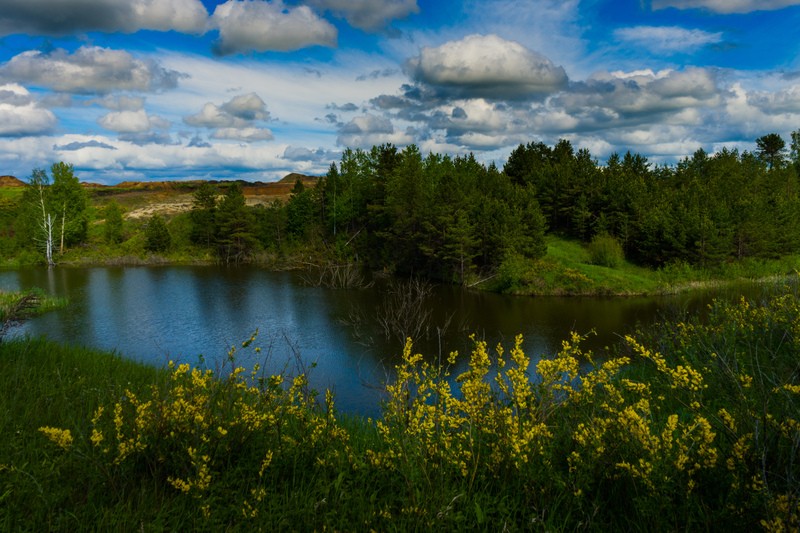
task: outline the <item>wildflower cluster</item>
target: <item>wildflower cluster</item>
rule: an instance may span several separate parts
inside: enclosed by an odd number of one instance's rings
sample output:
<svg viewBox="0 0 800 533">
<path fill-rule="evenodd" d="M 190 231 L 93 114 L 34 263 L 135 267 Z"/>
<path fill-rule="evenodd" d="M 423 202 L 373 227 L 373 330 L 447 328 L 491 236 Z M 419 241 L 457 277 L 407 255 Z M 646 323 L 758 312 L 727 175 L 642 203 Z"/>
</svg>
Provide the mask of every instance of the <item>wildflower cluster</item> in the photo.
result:
<svg viewBox="0 0 800 533">
<path fill-rule="evenodd" d="M 388 399 L 385 404 L 383 419 L 376 422 L 383 448 L 367 452 L 373 466 L 403 471 L 414 465 L 425 470 L 425 477 L 430 483 L 442 476 L 455 476 L 472 484 L 478 476 L 498 477 L 502 472 L 517 472 L 534 463 L 540 470 L 547 467 L 547 444 L 552 435 L 545 422 L 546 414 L 540 407 L 528 369 L 530 361 L 521 349 L 522 339 L 519 335 L 507 359 L 502 347 L 498 345 L 494 359 L 490 357 L 485 341 L 476 341 L 467 370 L 452 380 L 448 367 L 436 366 L 424 361 L 421 354 L 412 355 L 412 342 L 406 342 L 402 362 L 397 368 L 397 380 L 387 385 Z M 447 362 L 453 366 L 458 353 L 452 353 Z"/>
<path fill-rule="evenodd" d="M 663 526 L 663 509 L 677 506 L 724 506 L 728 515 L 768 529 L 795 528 L 800 520 L 800 463 L 796 459 L 800 453 L 800 370 L 797 366 L 800 310 L 796 296 L 781 296 L 757 306 L 743 300 L 735 305 L 715 304 L 708 322 L 674 323 L 670 335 L 644 341 L 630 334 L 616 355 L 608 354 L 596 363 L 594 354 L 581 350 L 583 337 L 574 333 L 553 358 L 541 358 L 534 366 L 523 350 L 520 336 L 507 356 L 500 345 L 491 356 L 484 342 L 476 341 L 467 370 L 453 379 L 449 370 L 458 356 L 452 353 L 446 367 L 430 364 L 407 343 L 395 381 L 389 384 L 383 419 L 376 422 L 382 445 L 367 452 L 373 466 L 402 473 L 420 469 L 420 479 L 433 486 L 443 479 L 458 479 L 468 494 L 479 480 L 485 485 L 500 479 L 513 481 L 523 494 L 531 495 L 531 510 L 542 495 L 559 487 L 570 493 L 575 508 L 593 514 L 602 501 L 612 506 L 635 498 L 639 521 Z M 751 520 L 756 516 L 766 517 L 760 522 Z"/>
<path fill-rule="evenodd" d="M 287 379 L 283 374 L 262 376 L 258 366 L 248 373 L 241 367 L 236 367 L 225 377 L 219 377 L 210 370 L 170 363 L 169 381 L 164 385 L 154 385 L 142 395 L 126 389 L 124 397 L 112 405 L 99 407 L 94 415 L 90 440 L 101 460 L 116 468 L 116 472 L 145 467 L 148 471 L 157 472 L 176 492 L 191 496 L 199 503 L 203 516 L 213 513 L 215 479 L 233 470 L 241 473 L 242 488 L 241 511 L 245 518 L 258 516 L 259 505 L 269 487 L 269 469 L 279 457 L 295 455 L 300 450 L 313 450 L 321 466 L 330 457 L 346 456 L 347 434 L 338 424 L 334 414 L 333 396 L 327 393 L 324 408 L 319 408 L 303 374 Z M 233 362 L 235 350 L 231 349 L 229 357 Z"/>
</svg>

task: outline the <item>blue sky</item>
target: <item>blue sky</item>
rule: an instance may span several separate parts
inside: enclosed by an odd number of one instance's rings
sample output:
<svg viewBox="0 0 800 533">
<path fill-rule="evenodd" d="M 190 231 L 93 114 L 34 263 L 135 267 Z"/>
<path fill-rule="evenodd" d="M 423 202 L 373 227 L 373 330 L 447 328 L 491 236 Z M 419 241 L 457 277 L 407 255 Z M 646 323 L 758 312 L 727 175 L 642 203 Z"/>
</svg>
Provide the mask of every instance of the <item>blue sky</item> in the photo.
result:
<svg viewBox="0 0 800 533">
<path fill-rule="evenodd" d="M 482 161 L 502 164 L 519 143 L 569 139 L 577 148 L 588 148 L 601 163 L 613 152 L 637 151 L 654 163 L 671 164 L 701 148 L 711 153 L 725 147 L 751 150 L 759 136 L 776 131 L 787 140 L 800 123 L 800 0 L 439 0 L 311 0 L 307 1 L 227 0 L 0 0 L 0 172 L 26 179 L 34 169 L 62 160 L 73 164 L 82 180 L 111 184 L 126 180 L 212 178 L 275 181 L 291 171 L 322 175 L 346 148 L 367 148 L 380 143 L 417 144 L 424 153 L 474 154 Z"/>
</svg>

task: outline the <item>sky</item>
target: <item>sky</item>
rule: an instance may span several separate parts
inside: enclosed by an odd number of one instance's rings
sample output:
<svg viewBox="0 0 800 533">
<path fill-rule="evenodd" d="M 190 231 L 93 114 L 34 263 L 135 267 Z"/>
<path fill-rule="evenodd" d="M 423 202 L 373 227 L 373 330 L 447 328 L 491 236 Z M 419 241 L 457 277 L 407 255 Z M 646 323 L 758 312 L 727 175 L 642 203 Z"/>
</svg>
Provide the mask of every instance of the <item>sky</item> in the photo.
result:
<svg viewBox="0 0 800 533">
<path fill-rule="evenodd" d="M 800 0 L 226 0 L 0 0 L 0 173 L 27 179 L 33 170 L 61 161 L 73 164 L 80 180 L 108 184 L 129 180 L 236 179 L 273 182 L 292 172 L 323 175 L 345 150 L 391 143 L 401 148 L 414 143 L 424 154 L 475 155 L 478 160 L 503 166 L 511 151 L 522 143 L 569 140 L 575 148 L 587 148 L 600 164 L 612 153 L 638 152 L 654 164 L 672 164 L 702 148 L 711 154 L 723 148 L 753 151 L 757 137 L 775 132 L 789 142 L 789 134 L 800 127 Z"/>
</svg>

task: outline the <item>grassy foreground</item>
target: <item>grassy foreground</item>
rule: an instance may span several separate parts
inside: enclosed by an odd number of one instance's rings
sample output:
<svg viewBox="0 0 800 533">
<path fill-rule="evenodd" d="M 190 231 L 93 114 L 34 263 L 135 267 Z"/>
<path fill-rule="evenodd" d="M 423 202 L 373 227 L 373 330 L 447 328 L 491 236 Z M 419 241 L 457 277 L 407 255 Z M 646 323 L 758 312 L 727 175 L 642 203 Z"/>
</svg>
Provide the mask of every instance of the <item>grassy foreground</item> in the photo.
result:
<svg viewBox="0 0 800 533">
<path fill-rule="evenodd" d="M 236 368 L 237 351 L 258 349 L 255 335 L 228 354 L 229 367 L 219 374 L 182 364 L 158 371 L 106 354 L 61 346 L 37 339 L 0 343 L 0 531 L 317 530 L 643 530 L 797 531 L 800 525 L 800 297 L 797 283 L 764 300 L 715 305 L 706 321 L 671 322 L 629 337 L 611 354 L 592 354 L 582 350 L 580 335 L 565 340 L 559 353 L 534 363 L 522 350 L 520 339 L 512 346 L 492 350 L 476 340 L 466 371 L 454 379 L 448 370 L 456 355 L 442 367 L 414 352 L 410 342 L 386 392 L 383 414 L 377 421 L 339 416 L 329 393 L 315 397 L 304 376 L 264 375 L 261 371 Z"/>
</svg>

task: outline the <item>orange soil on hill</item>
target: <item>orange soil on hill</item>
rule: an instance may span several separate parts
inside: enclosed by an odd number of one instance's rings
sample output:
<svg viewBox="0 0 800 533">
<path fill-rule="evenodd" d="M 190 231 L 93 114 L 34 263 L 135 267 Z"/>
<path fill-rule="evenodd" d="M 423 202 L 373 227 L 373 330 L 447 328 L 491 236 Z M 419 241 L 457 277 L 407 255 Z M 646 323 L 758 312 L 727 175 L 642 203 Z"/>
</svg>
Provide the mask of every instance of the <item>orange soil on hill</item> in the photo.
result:
<svg viewBox="0 0 800 533">
<path fill-rule="evenodd" d="M 8 175 L 0 176 L 0 187 L 22 187 L 26 184 L 13 176 Z"/>
<path fill-rule="evenodd" d="M 85 182 L 81 183 L 96 203 L 103 204 L 112 199 L 119 201 L 125 210 L 127 218 L 139 218 L 151 216 L 156 213 L 169 216 L 191 209 L 194 191 L 203 184 L 203 180 L 182 181 L 124 182 L 111 186 Z M 319 181 L 318 177 L 292 173 L 277 182 L 250 182 L 240 181 L 247 205 L 261 205 L 268 204 L 275 200 L 284 201 L 288 199 L 298 178 L 307 187 L 315 187 Z M 12 176 L 0 176 L 0 187 L 25 187 L 24 182 Z M 222 189 L 230 182 L 208 180 Z"/>
</svg>

